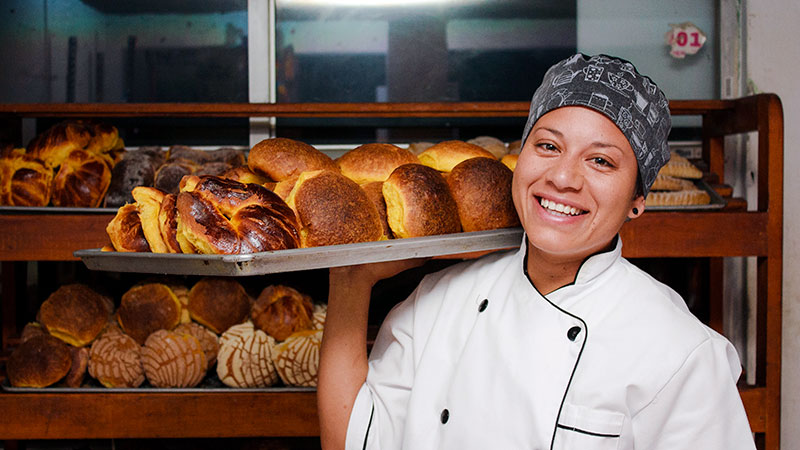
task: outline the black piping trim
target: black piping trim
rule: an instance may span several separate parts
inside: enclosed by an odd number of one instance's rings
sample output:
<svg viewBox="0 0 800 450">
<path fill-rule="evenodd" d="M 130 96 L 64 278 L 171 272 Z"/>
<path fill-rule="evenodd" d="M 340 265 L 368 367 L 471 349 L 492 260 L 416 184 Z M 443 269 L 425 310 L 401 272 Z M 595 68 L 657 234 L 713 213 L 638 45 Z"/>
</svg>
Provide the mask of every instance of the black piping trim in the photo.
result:
<svg viewBox="0 0 800 450">
<path fill-rule="evenodd" d="M 563 429 L 579 433 L 598 437 L 613 438 L 619 438 L 621 434 L 610 434 L 593 432 L 584 430 L 574 427 L 566 426 L 558 423 L 557 428 Z"/>
<path fill-rule="evenodd" d="M 371 413 L 370 418 L 368 424 L 368 425 L 364 438 L 364 442 L 361 450 L 365 450 L 367 447 L 367 440 L 371 426 L 374 414 L 374 404 L 371 411 Z"/>
</svg>

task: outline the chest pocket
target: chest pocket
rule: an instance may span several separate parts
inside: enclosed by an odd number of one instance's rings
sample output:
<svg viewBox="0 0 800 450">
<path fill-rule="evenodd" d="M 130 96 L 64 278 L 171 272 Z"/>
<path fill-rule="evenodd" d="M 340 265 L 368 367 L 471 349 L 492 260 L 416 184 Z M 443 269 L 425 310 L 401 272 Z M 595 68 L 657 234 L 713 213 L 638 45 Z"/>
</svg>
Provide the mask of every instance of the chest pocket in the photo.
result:
<svg viewBox="0 0 800 450">
<path fill-rule="evenodd" d="M 579 449 L 584 450 L 615 450 L 619 448 L 620 436 L 623 427 L 625 415 L 621 413 L 610 411 L 596 410 L 581 406 L 575 405 L 565 402 L 560 415 L 553 445 L 553 450 Z"/>
</svg>

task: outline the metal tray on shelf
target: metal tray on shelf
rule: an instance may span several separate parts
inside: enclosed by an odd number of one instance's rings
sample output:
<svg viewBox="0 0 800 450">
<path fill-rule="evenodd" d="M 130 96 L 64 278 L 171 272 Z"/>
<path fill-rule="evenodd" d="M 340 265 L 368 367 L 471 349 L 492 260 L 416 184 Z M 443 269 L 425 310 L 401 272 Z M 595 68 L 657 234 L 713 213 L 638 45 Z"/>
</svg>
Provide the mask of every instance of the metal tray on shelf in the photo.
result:
<svg viewBox="0 0 800 450">
<path fill-rule="evenodd" d="M 245 276 L 287 272 L 405 259 L 452 255 L 515 248 L 521 244 L 522 228 L 512 228 L 412 238 L 399 239 L 319 247 L 272 251 L 248 254 L 222 255 L 106 252 L 99 249 L 87 249 L 75 251 L 74 255 L 82 260 L 88 269 L 106 271 L 148 273 L 171 275 Z"/>
<path fill-rule="evenodd" d="M 647 206 L 646 211 L 681 211 L 685 210 L 690 211 L 698 211 L 720 209 L 725 207 L 727 203 L 706 181 L 701 179 L 699 180 L 694 180 L 694 183 L 697 188 L 706 192 L 709 194 L 710 200 L 709 204 L 687 205 L 674 205 L 652 206 Z"/>
</svg>

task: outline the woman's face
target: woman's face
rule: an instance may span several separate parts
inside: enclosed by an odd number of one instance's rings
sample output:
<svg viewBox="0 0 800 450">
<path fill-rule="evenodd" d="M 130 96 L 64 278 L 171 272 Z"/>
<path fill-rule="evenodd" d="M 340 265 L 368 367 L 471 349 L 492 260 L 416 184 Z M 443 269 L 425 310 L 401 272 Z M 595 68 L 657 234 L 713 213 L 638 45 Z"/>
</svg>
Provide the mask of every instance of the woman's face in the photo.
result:
<svg viewBox="0 0 800 450">
<path fill-rule="evenodd" d="M 581 261 L 590 255 L 603 250 L 609 245 L 627 218 L 635 218 L 644 211 L 644 197 L 633 198 L 638 171 L 637 161 L 628 140 L 612 121 L 600 113 L 584 107 L 572 106 L 558 108 L 542 116 L 535 124 L 520 154 L 513 177 L 512 190 L 514 204 L 531 245 L 555 261 Z M 631 212 L 635 206 L 639 214 Z"/>
</svg>

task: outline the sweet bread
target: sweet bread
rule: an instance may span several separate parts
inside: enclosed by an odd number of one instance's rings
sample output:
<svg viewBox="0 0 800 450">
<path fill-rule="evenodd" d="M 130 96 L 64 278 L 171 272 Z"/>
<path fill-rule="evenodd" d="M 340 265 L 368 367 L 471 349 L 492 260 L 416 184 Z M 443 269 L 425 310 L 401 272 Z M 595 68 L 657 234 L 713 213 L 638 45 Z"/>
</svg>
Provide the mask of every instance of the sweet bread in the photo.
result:
<svg viewBox="0 0 800 450">
<path fill-rule="evenodd" d="M 250 316 L 255 326 L 278 341 L 282 341 L 295 332 L 298 331 L 311 329 L 313 325 L 313 305 L 310 297 L 290 287 L 281 285 L 272 285 L 265 288 L 254 303 L 250 312 Z"/>
<path fill-rule="evenodd" d="M 419 162 L 424 165 L 435 169 L 441 172 L 449 172 L 459 163 L 467 159 L 477 157 L 483 157 L 494 158 L 493 154 L 477 145 L 458 140 L 442 141 L 427 149 L 418 155 Z"/>
<path fill-rule="evenodd" d="M 52 169 L 47 167 L 43 162 L 28 155 L 13 153 L 0 159 L 0 205 L 13 206 L 46 206 L 50 201 L 54 174 Z"/>
<path fill-rule="evenodd" d="M 659 173 L 650 189 L 652 191 L 672 191 L 691 190 L 695 189 L 695 185 L 693 181 L 686 179 L 670 176 Z"/>
<path fill-rule="evenodd" d="M 272 349 L 275 343 L 273 338 L 262 331 L 255 328 L 252 322 L 248 321 L 230 328 L 220 337 L 216 371 L 219 378 L 225 385 L 237 388 L 244 388 L 265 387 L 274 385 L 279 378 L 272 360 Z"/>
<path fill-rule="evenodd" d="M 144 233 L 136 205 L 134 204 L 126 204 L 118 209 L 116 215 L 109 223 L 106 228 L 107 234 L 115 251 L 122 252 L 149 252 L 150 248 Z"/>
<path fill-rule="evenodd" d="M 389 225 L 388 222 L 386 203 L 382 190 L 383 182 L 379 182 L 372 182 L 361 185 L 361 187 L 375 207 L 378 213 L 379 218 L 383 231 L 384 236 L 389 239 L 393 238 L 393 234 Z"/>
<path fill-rule="evenodd" d="M 281 380 L 288 386 L 316 387 L 318 379 L 319 359 L 323 330 L 308 330 L 294 333 L 283 342 L 276 344 L 273 350 L 273 362 Z"/>
<path fill-rule="evenodd" d="M 139 186 L 132 189 L 132 196 L 136 202 L 136 206 L 142 228 L 142 230 L 151 252 L 158 253 L 168 253 L 169 249 L 162 235 L 159 219 L 160 208 L 165 196 L 164 192 L 152 187 Z"/>
<path fill-rule="evenodd" d="M 670 159 L 659 171 L 659 174 L 678 178 L 691 179 L 698 179 L 702 178 L 702 171 L 698 168 L 686 158 L 675 152 L 671 152 Z"/>
<path fill-rule="evenodd" d="M 62 286 L 50 295 L 41 305 L 36 320 L 53 336 L 76 347 L 81 347 L 87 345 L 99 335 L 106 325 L 110 311 L 102 296 L 84 284 L 71 284 Z"/>
<path fill-rule="evenodd" d="M 495 159 L 500 159 L 508 153 L 508 149 L 503 141 L 497 138 L 490 136 L 479 136 L 465 142 L 472 144 L 477 145 L 492 153 Z"/>
<path fill-rule="evenodd" d="M 520 222 L 512 200 L 511 187 L 513 172 L 501 162 L 492 158 L 471 158 L 456 165 L 446 178 L 448 185 L 457 205 L 462 230 L 466 232 L 488 230 L 519 226 Z"/>
<path fill-rule="evenodd" d="M 516 167 L 519 156 L 518 154 L 508 154 L 503 157 L 502 158 L 500 162 L 512 170 L 512 173 L 516 168 Z"/>
<path fill-rule="evenodd" d="M 17 387 L 24 387 L 43 388 L 54 384 L 66 376 L 72 366 L 72 356 L 67 344 L 51 335 L 40 335 L 27 340 L 18 346 L 11 354 L 6 364 L 6 372 L 11 385 Z"/>
<path fill-rule="evenodd" d="M 141 347 L 133 338 L 121 332 L 109 332 L 104 334 L 92 344 L 89 353 L 89 361 L 88 368 L 89 374 L 107 388 L 134 388 L 140 386 L 145 380 L 144 371 L 141 360 Z"/>
<path fill-rule="evenodd" d="M 180 323 L 181 313 L 181 304 L 174 292 L 164 283 L 146 283 L 134 286 L 124 293 L 121 298 L 120 305 L 117 311 L 117 319 L 122 330 L 140 344 L 143 344 L 151 333 L 163 329 L 170 330 L 174 328 Z"/>
<path fill-rule="evenodd" d="M 387 207 L 387 219 L 395 237 L 404 238 L 453 233 L 461 231 L 461 227 L 457 205 L 443 176 L 435 169 L 419 164 L 407 164 L 397 168 L 382 186 L 383 193 Z"/>
<path fill-rule="evenodd" d="M 164 163 L 165 153 L 160 147 L 144 147 L 137 150 L 125 152 L 120 161 L 112 168 L 111 181 L 105 199 L 105 207 L 119 207 L 125 204 L 135 202 L 131 193 L 136 186 L 154 186 L 156 170 Z"/>
<path fill-rule="evenodd" d="M 695 189 L 693 190 L 672 191 L 650 192 L 646 198 L 646 206 L 674 206 L 697 205 L 705 205 L 710 203 L 710 195 L 704 190 Z"/>
<path fill-rule="evenodd" d="M 47 167 L 53 169 L 61 165 L 64 160 L 75 150 L 84 150 L 89 144 L 92 138 L 91 132 L 82 123 L 75 121 L 66 121 L 57 123 L 35 137 L 29 144 L 27 148 L 28 153 L 35 158 L 44 162 Z"/>
<path fill-rule="evenodd" d="M 174 330 L 176 334 L 188 334 L 196 338 L 200 344 L 205 354 L 208 367 L 210 368 L 216 363 L 219 346 L 219 340 L 217 335 L 206 327 L 192 322 L 179 324 Z"/>
<path fill-rule="evenodd" d="M 71 364 L 70 369 L 63 379 L 61 384 L 67 387 L 76 388 L 82 385 L 87 372 L 89 356 L 89 350 L 85 347 L 77 347 L 67 346 L 71 356 Z"/>
<path fill-rule="evenodd" d="M 193 320 L 207 327 L 215 333 L 220 334 L 230 327 L 243 322 L 247 319 L 251 305 L 251 299 L 238 281 L 227 278 L 218 278 L 206 277 L 197 282 L 188 292 L 188 309 Z"/>
<path fill-rule="evenodd" d="M 159 388 L 181 388 L 197 386 L 205 376 L 207 371 L 207 361 L 202 346 L 196 338 L 188 334 L 181 334 L 163 329 L 150 334 L 141 350 L 141 359 L 146 377 L 150 384 Z"/>
<path fill-rule="evenodd" d="M 53 184 L 51 201 L 54 206 L 69 207 L 98 207 L 102 203 L 110 184 L 112 172 L 111 163 L 101 156 L 95 153 L 80 149 L 72 151 L 62 160 L 53 180 Z"/>
<path fill-rule="evenodd" d="M 318 170 L 330 170 L 339 171 L 338 167 L 330 157 L 308 144 L 287 138 L 272 138 L 261 141 L 250 150 L 247 163 L 250 169 L 274 181 L 279 182 L 295 176 L 299 176 L 302 172 Z"/>
<path fill-rule="evenodd" d="M 161 238 L 165 245 L 168 253 L 183 253 L 183 251 L 177 231 L 178 226 L 177 201 L 177 194 L 166 194 L 161 202 L 157 219 Z"/>
<path fill-rule="evenodd" d="M 359 184 L 363 184 L 371 182 L 381 182 L 386 180 L 394 169 L 404 164 L 419 162 L 416 156 L 408 150 L 386 143 L 368 143 L 355 148 L 347 152 L 335 161 L 339 167 L 342 174 Z"/>
</svg>

